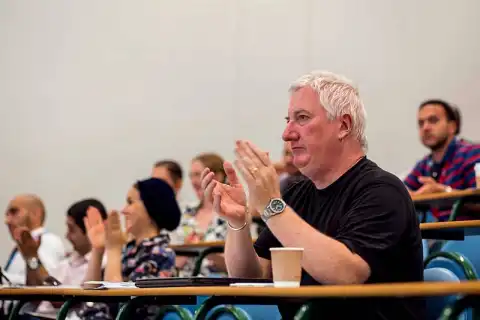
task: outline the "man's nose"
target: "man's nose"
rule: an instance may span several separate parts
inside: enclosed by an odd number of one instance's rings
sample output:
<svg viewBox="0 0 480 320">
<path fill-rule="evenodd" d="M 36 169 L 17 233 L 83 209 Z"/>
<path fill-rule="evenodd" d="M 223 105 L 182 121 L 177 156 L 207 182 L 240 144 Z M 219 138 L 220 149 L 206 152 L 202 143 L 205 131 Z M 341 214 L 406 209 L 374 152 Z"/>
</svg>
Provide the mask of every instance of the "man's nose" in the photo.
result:
<svg viewBox="0 0 480 320">
<path fill-rule="evenodd" d="M 424 131 L 429 130 L 431 130 L 432 127 L 430 123 L 426 121 L 420 126 L 420 129 Z"/>
<path fill-rule="evenodd" d="M 298 140 L 298 132 L 297 134 L 295 130 L 293 130 L 292 125 L 290 122 L 286 127 L 282 135 L 282 139 L 285 141 L 294 141 Z"/>
<path fill-rule="evenodd" d="M 420 129 L 423 134 L 427 134 L 431 132 L 431 127 L 427 125 L 424 126 Z"/>
</svg>

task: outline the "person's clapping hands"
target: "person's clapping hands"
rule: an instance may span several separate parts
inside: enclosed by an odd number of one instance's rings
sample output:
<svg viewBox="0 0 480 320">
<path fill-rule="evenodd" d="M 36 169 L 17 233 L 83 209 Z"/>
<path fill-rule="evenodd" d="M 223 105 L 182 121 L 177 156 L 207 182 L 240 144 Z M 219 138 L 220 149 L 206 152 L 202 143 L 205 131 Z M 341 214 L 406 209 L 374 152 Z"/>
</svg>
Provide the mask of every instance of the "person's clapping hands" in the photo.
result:
<svg viewBox="0 0 480 320">
<path fill-rule="evenodd" d="M 109 214 L 106 222 L 105 235 L 105 246 L 108 251 L 109 249 L 116 250 L 121 250 L 124 245 L 127 241 L 127 237 L 123 230 L 121 225 L 120 216 L 118 212 L 114 210 Z"/>
<path fill-rule="evenodd" d="M 105 248 L 105 224 L 100 213 L 98 209 L 94 207 L 89 207 L 87 210 L 87 216 L 83 218 L 88 238 L 90 242 L 93 249 L 102 250 Z"/>
<path fill-rule="evenodd" d="M 281 197 L 279 178 L 274 165 L 269 158 L 268 153 L 261 150 L 251 142 L 245 141 L 237 141 L 235 150 L 236 156 L 235 164 L 246 183 L 249 191 L 249 198 L 250 206 L 258 212 L 261 213 L 269 203 L 272 198 L 277 198 Z"/>
<path fill-rule="evenodd" d="M 226 161 L 224 164 L 225 173 L 226 173 L 229 184 L 225 184 L 215 180 L 214 177 L 214 173 L 207 168 L 203 171 L 201 176 L 202 180 L 202 188 L 206 199 L 213 202 L 214 209 L 220 216 L 228 221 L 232 226 L 242 226 L 247 220 L 247 201 L 244 189 L 243 188 L 239 181 L 235 171 L 231 163 Z"/>
<path fill-rule="evenodd" d="M 248 186 L 249 194 L 248 207 L 259 213 L 263 211 L 271 199 L 281 196 L 278 175 L 274 166 L 270 160 L 267 152 L 262 151 L 257 147 L 251 143 L 246 141 L 237 141 L 235 150 L 236 156 L 235 164 Z M 215 211 L 222 217 L 228 221 L 233 227 L 241 227 L 248 219 L 247 200 L 245 192 L 231 163 L 225 161 L 224 168 L 230 185 L 224 184 L 214 180 L 214 173 L 207 168 L 202 172 L 202 187 L 206 198 L 212 199 Z"/>
</svg>

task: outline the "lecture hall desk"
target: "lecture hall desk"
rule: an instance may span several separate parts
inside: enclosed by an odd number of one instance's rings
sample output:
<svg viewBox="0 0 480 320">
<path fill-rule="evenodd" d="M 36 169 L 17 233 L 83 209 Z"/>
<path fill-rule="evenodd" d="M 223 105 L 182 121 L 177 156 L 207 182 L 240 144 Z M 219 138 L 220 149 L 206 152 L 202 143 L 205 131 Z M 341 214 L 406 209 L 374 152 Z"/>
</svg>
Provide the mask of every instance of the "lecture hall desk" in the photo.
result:
<svg viewBox="0 0 480 320">
<path fill-rule="evenodd" d="M 0 288 L 0 298 L 32 301 L 33 300 L 66 300 L 64 306 L 69 307 L 73 301 L 90 301 L 103 300 L 128 302 L 122 309 L 117 318 L 128 317 L 129 305 L 141 301 L 155 301 L 160 305 L 179 304 L 195 304 L 194 297 L 199 296 L 213 296 L 214 302 L 210 306 L 226 303 L 234 304 L 238 303 L 259 304 L 277 304 L 281 299 L 304 298 L 344 298 L 389 297 L 438 296 L 454 294 L 459 294 L 478 301 L 480 296 L 480 281 L 468 281 L 457 283 L 442 283 L 428 282 L 385 284 L 343 285 L 308 286 L 297 288 L 271 288 L 205 287 L 150 288 L 146 289 L 135 288 L 127 289 L 88 290 L 77 288 L 48 287 L 14 288 Z M 63 310 L 62 317 L 67 313 Z"/>
</svg>

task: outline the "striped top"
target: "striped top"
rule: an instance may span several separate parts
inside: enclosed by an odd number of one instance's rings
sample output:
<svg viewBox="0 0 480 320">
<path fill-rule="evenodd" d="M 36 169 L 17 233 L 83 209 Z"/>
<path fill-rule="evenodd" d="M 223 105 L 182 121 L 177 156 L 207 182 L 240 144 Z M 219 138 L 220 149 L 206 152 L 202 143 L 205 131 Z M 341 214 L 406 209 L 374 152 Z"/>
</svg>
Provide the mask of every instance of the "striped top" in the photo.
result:
<svg viewBox="0 0 480 320">
<path fill-rule="evenodd" d="M 476 179 L 474 167 L 476 163 L 480 163 L 480 145 L 470 143 L 460 139 L 454 138 L 449 145 L 445 154 L 441 162 L 437 163 L 434 162 L 431 154 L 427 155 L 417 163 L 411 172 L 404 181 L 405 185 L 412 191 L 418 190 L 422 185 L 417 179 L 422 176 L 428 176 L 433 178 L 439 183 L 458 190 L 462 190 L 470 188 L 476 188 Z M 440 221 L 444 221 L 448 220 L 450 214 L 451 208 L 432 208 L 432 214 Z"/>
</svg>

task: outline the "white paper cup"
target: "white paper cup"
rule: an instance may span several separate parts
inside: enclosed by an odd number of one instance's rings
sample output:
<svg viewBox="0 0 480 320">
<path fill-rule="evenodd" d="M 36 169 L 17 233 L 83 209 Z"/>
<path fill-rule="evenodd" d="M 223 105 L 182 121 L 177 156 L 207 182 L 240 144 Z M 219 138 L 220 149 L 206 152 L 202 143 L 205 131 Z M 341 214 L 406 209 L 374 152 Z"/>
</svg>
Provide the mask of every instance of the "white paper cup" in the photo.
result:
<svg viewBox="0 0 480 320">
<path fill-rule="evenodd" d="M 301 264 L 304 248 L 279 247 L 281 248 L 270 248 L 271 256 L 273 278 L 274 286 L 284 288 L 291 288 L 300 286 L 301 275 L 302 271 Z"/>
</svg>

